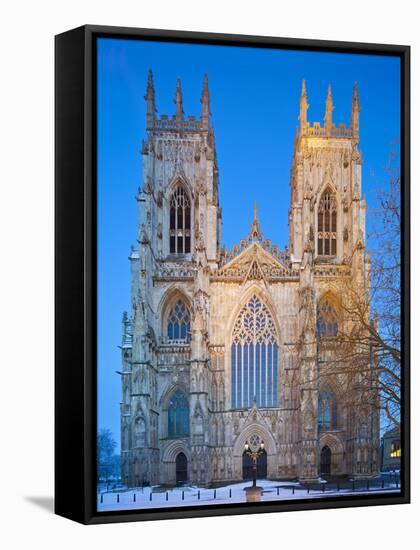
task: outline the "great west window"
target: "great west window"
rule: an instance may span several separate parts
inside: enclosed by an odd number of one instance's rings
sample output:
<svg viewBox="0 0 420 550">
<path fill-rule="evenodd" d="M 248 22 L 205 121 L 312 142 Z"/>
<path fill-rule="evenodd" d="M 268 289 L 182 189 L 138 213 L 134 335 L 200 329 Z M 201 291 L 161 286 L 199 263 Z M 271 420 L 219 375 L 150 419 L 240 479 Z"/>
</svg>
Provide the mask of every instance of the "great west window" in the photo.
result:
<svg viewBox="0 0 420 550">
<path fill-rule="evenodd" d="M 234 409 L 251 407 L 255 398 L 258 407 L 276 407 L 278 402 L 278 343 L 276 329 L 271 315 L 266 305 L 254 294 L 240 312 L 236 321 L 232 335 L 231 358 L 231 384 L 232 392 L 231 405 Z"/>
</svg>

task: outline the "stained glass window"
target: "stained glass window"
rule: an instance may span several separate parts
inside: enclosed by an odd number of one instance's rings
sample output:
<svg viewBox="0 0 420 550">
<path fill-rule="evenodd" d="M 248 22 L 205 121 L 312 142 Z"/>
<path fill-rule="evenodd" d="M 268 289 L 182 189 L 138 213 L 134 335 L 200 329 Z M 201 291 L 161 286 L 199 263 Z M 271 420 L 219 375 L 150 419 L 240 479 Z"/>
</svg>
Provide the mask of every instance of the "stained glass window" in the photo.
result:
<svg viewBox="0 0 420 550">
<path fill-rule="evenodd" d="M 167 332 L 168 340 L 173 341 L 181 341 L 188 342 L 190 339 L 190 325 L 191 319 L 190 310 L 186 302 L 179 298 L 173 305 L 169 314 L 167 324 Z"/>
<path fill-rule="evenodd" d="M 278 400 L 278 346 L 276 329 L 271 315 L 266 305 L 254 294 L 240 312 L 236 321 L 232 335 L 231 358 L 231 387 L 232 391 L 231 404 L 232 408 L 250 408 L 255 398 L 258 407 L 276 407 Z"/>
<path fill-rule="evenodd" d="M 325 256 L 335 256 L 337 253 L 337 206 L 334 194 L 331 189 L 327 188 L 321 198 L 318 208 L 318 228 L 317 241 L 318 255 Z"/>
<path fill-rule="evenodd" d="M 168 436 L 173 438 L 189 436 L 189 403 L 186 395 L 178 388 L 172 395 L 169 403 L 168 412 Z"/>
<path fill-rule="evenodd" d="M 338 321 L 337 316 L 335 310 L 333 306 L 329 300 L 322 300 L 318 307 L 317 326 L 317 330 L 319 337 L 336 337 L 338 334 Z"/>
<path fill-rule="evenodd" d="M 185 254 L 191 252 L 191 210 L 189 198 L 183 186 L 182 185 L 178 185 L 172 194 L 170 201 L 170 253 L 177 254 Z"/>
<path fill-rule="evenodd" d="M 329 385 L 326 385 L 323 390 L 319 393 L 318 408 L 318 431 L 327 431 L 336 429 L 337 419 L 337 407 L 336 398 L 335 394 Z"/>
</svg>

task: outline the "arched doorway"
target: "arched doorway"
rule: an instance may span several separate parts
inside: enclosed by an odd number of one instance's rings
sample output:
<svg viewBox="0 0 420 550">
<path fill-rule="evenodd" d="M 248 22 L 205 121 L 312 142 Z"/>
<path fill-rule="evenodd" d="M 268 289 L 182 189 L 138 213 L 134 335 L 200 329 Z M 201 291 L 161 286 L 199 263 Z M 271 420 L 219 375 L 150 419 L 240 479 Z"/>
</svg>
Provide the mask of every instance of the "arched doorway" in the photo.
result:
<svg viewBox="0 0 420 550">
<path fill-rule="evenodd" d="M 187 481 L 188 479 L 188 464 L 186 455 L 182 452 L 181 452 L 177 455 L 176 460 L 176 483 L 182 483 Z"/>
<path fill-rule="evenodd" d="M 244 451 L 242 458 L 242 462 L 243 480 L 249 480 L 253 479 L 253 470 L 252 472 L 253 465 L 253 461 L 251 457 Z M 265 450 L 263 450 L 257 459 L 257 479 L 265 479 L 267 476 L 267 454 Z"/>
<path fill-rule="evenodd" d="M 327 445 L 322 448 L 321 452 L 320 463 L 320 471 L 321 475 L 330 475 L 331 473 L 331 450 Z"/>
</svg>

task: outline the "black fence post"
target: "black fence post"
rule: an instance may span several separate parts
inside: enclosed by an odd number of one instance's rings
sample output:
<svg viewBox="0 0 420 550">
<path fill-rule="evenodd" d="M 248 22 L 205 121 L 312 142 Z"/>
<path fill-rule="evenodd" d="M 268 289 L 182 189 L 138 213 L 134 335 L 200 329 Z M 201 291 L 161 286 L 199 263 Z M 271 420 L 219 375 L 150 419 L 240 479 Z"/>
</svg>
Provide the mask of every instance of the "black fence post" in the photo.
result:
<svg viewBox="0 0 420 550">
<path fill-rule="evenodd" d="M 232 496 L 232 491 L 230 487 L 229 492 L 229 498 L 233 497 Z"/>
<path fill-rule="evenodd" d="M 182 492 L 182 500 L 184 500 L 184 489 Z"/>
<path fill-rule="evenodd" d="M 277 487 L 277 496 L 279 496 L 279 487 Z"/>
<path fill-rule="evenodd" d="M 100 502 L 103 503 L 103 493 L 101 493 Z"/>
<path fill-rule="evenodd" d="M 310 490 L 309 486 L 308 484 L 307 490 L 307 494 L 309 494 Z"/>
<path fill-rule="evenodd" d="M 293 496 L 295 493 L 295 488 L 296 487 L 292 486 L 292 492 Z"/>
<path fill-rule="evenodd" d="M 200 500 L 200 490 L 198 490 L 198 500 Z"/>
<path fill-rule="evenodd" d="M 117 503 L 121 502 L 120 501 L 120 496 L 117 492 Z"/>
<path fill-rule="evenodd" d="M 136 502 L 136 493 L 133 493 L 133 501 Z"/>
<path fill-rule="evenodd" d="M 325 483 L 323 483 L 322 486 L 322 491 L 324 494 L 325 490 Z"/>
<path fill-rule="evenodd" d="M 216 489 L 214 489 L 214 494 L 213 498 L 216 499 Z"/>
<path fill-rule="evenodd" d="M 152 501 L 152 490 L 150 493 L 149 500 Z"/>
</svg>

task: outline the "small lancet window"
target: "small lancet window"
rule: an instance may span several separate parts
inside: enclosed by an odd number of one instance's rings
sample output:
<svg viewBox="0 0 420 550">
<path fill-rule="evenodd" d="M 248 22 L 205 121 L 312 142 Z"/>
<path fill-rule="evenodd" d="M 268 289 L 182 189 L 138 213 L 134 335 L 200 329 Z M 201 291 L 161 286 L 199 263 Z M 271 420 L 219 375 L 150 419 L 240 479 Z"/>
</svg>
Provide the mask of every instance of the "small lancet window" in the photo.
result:
<svg viewBox="0 0 420 550">
<path fill-rule="evenodd" d="M 327 431 L 336 429 L 337 425 L 337 403 L 335 394 L 329 385 L 326 385 L 319 395 L 318 406 L 318 431 Z"/>
<path fill-rule="evenodd" d="M 191 317 L 190 310 L 186 302 L 179 298 L 173 305 L 170 311 L 167 323 L 167 335 L 169 341 L 175 341 L 188 342 L 190 339 L 190 331 Z"/>
<path fill-rule="evenodd" d="M 335 196 L 331 189 L 327 187 L 322 196 L 318 208 L 318 222 L 317 245 L 318 255 L 323 256 L 336 256 L 337 252 L 337 205 Z"/>
<path fill-rule="evenodd" d="M 317 332 L 319 337 L 321 338 L 330 337 L 328 338 L 336 337 L 338 334 L 339 326 L 337 316 L 334 308 L 329 300 L 324 300 L 318 305 L 317 326 Z"/>
<path fill-rule="evenodd" d="M 191 207 L 190 200 L 183 186 L 182 185 L 178 185 L 172 194 L 170 200 L 170 254 L 186 254 L 191 252 Z"/>
<path fill-rule="evenodd" d="M 189 436 L 189 404 L 187 396 L 179 389 L 176 389 L 172 395 L 169 403 L 168 412 L 168 436 L 173 438 Z"/>
</svg>

